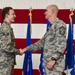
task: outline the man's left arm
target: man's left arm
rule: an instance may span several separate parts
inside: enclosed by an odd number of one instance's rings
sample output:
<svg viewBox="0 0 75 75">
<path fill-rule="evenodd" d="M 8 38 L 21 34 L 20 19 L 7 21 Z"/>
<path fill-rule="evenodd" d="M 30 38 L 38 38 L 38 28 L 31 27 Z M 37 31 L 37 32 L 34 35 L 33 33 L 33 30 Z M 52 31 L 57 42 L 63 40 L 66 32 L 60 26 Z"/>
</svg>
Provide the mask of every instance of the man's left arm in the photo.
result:
<svg viewBox="0 0 75 75">
<path fill-rule="evenodd" d="M 50 62 L 48 62 L 46 66 L 49 70 L 53 70 L 52 69 L 57 60 L 60 59 L 61 54 L 62 55 L 64 55 L 64 51 L 66 47 L 66 25 L 65 24 L 63 25 L 63 24 L 58 27 L 57 28 L 56 30 L 55 28 L 56 37 L 55 35 L 56 40 L 55 38 L 56 42 L 55 45 L 54 45 L 56 49 L 55 51 L 54 49 L 54 52 L 51 58 Z"/>
<path fill-rule="evenodd" d="M 54 54 L 53 54 L 51 59 L 54 60 L 52 59 L 57 60 L 59 59 L 61 55 L 64 55 L 64 51 L 66 47 L 66 25 L 62 23 L 62 24 L 58 26 L 60 27 L 57 27 L 56 31 L 55 29 L 56 33 L 56 41 L 55 46 L 56 50 L 54 52 Z"/>
</svg>

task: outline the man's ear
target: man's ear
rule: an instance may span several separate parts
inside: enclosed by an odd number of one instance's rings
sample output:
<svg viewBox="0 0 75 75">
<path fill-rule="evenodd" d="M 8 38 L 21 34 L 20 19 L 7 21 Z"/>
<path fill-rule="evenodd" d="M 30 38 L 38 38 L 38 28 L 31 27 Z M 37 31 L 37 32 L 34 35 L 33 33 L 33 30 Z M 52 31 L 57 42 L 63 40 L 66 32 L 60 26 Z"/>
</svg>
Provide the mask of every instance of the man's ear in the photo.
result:
<svg viewBox="0 0 75 75">
<path fill-rule="evenodd" d="M 8 18 L 8 14 L 6 14 L 5 17 Z"/>
<path fill-rule="evenodd" d="M 52 9 L 52 15 L 54 13 L 54 9 Z"/>
</svg>

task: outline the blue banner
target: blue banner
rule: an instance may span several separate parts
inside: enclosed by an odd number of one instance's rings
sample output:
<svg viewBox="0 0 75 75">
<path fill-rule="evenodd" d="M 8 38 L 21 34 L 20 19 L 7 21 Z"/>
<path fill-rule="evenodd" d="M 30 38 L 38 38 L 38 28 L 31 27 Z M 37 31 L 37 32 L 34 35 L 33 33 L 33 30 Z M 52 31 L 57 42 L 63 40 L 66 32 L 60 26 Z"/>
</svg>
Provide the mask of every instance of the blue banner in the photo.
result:
<svg viewBox="0 0 75 75">
<path fill-rule="evenodd" d="M 32 52 L 30 51 L 28 52 L 25 53 L 25 54 L 23 66 L 23 75 L 33 75 L 32 72 Z M 32 43 L 31 40 L 31 29 L 30 31 L 31 27 L 30 16 L 28 18 L 28 26 L 27 33 L 26 46 L 28 46 Z"/>
<path fill-rule="evenodd" d="M 67 42 L 66 51 L 65 64 L 65 72 L 64 70 L 65 75 L 75 75 L 74 72 L 74 49 L 73 36 L 73 26 L 74 20 L 74 16 L 73 11 L 70 15 L 70 21 L 68 31 L 68 37 Z"/>
</svg>

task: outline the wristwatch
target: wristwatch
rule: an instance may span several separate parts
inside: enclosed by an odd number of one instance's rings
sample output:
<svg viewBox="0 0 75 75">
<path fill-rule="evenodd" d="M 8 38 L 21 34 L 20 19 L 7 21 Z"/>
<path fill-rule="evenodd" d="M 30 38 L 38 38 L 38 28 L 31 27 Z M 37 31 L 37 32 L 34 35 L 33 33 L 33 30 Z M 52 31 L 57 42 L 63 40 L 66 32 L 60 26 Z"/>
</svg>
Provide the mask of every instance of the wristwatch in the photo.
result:
<svg viewBox="0 0 75 75">
<path fill-rule="evenodd" d="M 53 57 L 52 56 L 51 60 L 55 60 L 55 61 L 57 60 Z"/>
</svg>

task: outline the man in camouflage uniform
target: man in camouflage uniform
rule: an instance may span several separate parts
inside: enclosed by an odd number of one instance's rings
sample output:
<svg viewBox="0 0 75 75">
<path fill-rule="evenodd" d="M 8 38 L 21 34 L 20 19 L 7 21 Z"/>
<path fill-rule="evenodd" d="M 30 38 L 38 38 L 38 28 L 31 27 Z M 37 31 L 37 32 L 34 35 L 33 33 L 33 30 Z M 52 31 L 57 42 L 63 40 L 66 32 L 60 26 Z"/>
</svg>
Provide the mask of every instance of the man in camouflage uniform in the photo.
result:
<svg viewBox="0 0 75 75">
<path fill-rule="evenodd" d="M 64 69 L 65 65 L 63 64 L 65 64 L 64 55 L 64 51 L 66 47 L 66 24 L 61 20 L 60 20 L 57 18 L 58 8 L 56 5 L 50 5 L 46 8 L 45 17 L 49 22 L 50 20 L 51 25 L 52 23 L 51 28 L 50 26 L 48 30 L 42 38 L 43 39 L 41 39 L 37 42 L 31 45 L 26 47 L 27 48 L 24 48 L 22 53 L 26 52 L 27 51 L 35 51 L 39 50 L 43 48 L 44 50 L 44 57 L 43 58 L 44 62 L 43 67 L 44 65 L 44 75 L 62 75 L 62 73 Z"/>
<path fill-rule="evenodd" d="M 15 44 L 14 40 L 15 38 L 14 37 L 13 30 L 10 25 L 12 24 L 10 23 L 15 21 L 14 20 L 16 16 L 14 11 L 13 8 L 9 7 L 5 7 L 2 11 L 2 18 L 3 22 L 1 26 L 0 24 L 0 75 L 12 75 L 15 62 L 15 55 L 20 54 L 20 51 L 16 49 L 15 48 Z"/>
</svg>

